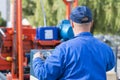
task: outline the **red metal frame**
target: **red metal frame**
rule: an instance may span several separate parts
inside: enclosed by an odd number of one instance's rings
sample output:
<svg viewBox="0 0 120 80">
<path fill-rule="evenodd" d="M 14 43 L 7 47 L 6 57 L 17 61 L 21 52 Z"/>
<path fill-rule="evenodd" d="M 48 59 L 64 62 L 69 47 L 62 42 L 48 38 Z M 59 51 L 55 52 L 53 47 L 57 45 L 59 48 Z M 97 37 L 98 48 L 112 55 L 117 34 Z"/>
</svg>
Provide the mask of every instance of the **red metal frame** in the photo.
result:
<svg viewBox="0 0 120 80">
<path fill-rule="evenodd" d="M 0 66 L 0 70 L 10 70 L 11 68 L 11 62 L 10 62 L 0 59 L 0 64 L 1 62 Z M 11 56 L 11 54 L 6 53 L 2 53 L 3 58 L 4 57 Z"/>
<path fill-rule="evenodd" d="M 23 66 L 26 65 L 27 61 L 25 57 L 24 58 L 25 53 L 31 52 L 30 51 L 30 50 L 35 48 L 37 46 L 33 43 L 36 43 L 39 50 L 40 49 L 44 49 L 42 48 L 46 49 L 53 48 L 61 42 L 57 40 L 48 41 L 44 41 L 38 40 L 40 41 L 35 41 L 36 29 L 34 29 L 30 26 L 23 26 L 22 23 L 22 0 L 13 0 L 13 14 L 12 18 L 13 20 L 12 24 L 13 28 L 5 28 L 6 32 L 5 33 L 7 37 L 5 39 L 3 36 L 2 40 L 3 38 L 3 45 L 4 43 L 3 47 L 2 54 L 3 57 L 7 57 L 9 56 L 13 58 L 13 61 L 9 62 L 8 62 L 4 60 L 0 59 L 1 64 L 0 65 L 5 67 L 0 67 L 0 70 L 5 70 L 9 69 L 10 70 L 11 68 L 11 75 L 8 74 L 7 79 L 7 80 L 11 80 L 12 77 L 12 80 L 24 80 L 24 77 Z M 63 0 L 66 5 L 66 19 L 70 19 L 70 14 L 72 6 L 72 4 L 71 3 L 66 1 L 67 0 Z M 75 8 L 78 4 L 78 0 L 74 0 L 73 4 Z M 15 45 L 12 44 L 16 43 L 15 44 Z"/>
<path fill-rule="evenodd" d="M 23 45 L 24 46 L 19 48 L 23 49 L 23 55 L 25 55 L 25 54 L 30 52 L 31 49 L 35 49 L 37 45 L 37 49 L 49 49 L 53 48 L 61 42 L 58 40 L 46 41 L 40 40 L 36 41 L 38 40 L 35 40 L 36 33 L 36 29 L 31 28 L 31 26 L 21 26 L 23 27 L 22 30 L 23 33 L 21 34 L 23 35 L 22 38 L 23 43 L 22 43 Z M 13 54 L 12 50 L 13 46 L 12 43 L 14 43 L 13 41 L 14 37 L 13 39 L 14 34 L 13 33 L 12 28 L 5 28 L 6 32 L 5 33 L 7 37 L 5 39 L 3 36 L 3 41 L 4 39 L 3 44 L 4 44 L 2 48 L 2 56 L 6 57 L 14 55 Z M 0 65 L 5 67 L 0 67 L 0 70 L 8 70 L 6 69 L 10 70 L 10 68 L 12 72 L 11 73 L 11 77 L 10 76 L 9 74 L 8 77 L 11 78 L 12 77 L 12 80 L 14 79 L 14 80 L 16 79 L 23 80 L 25 79 L 19 79 L 20 77 L 19 69 L 20 71 L 19 66 L 17 70 L 19 71 L 16 73 L 14 73 L 16 68 L 15 68 L 14 64 L 15 65 L 17 66 L 16 67 L 20 64 L 17 65 L 14 63 L 14 61 L 10 62 L 0 59 L 1 64 Z M 24 58 L 22 62 L 23 64 L 21 65 L 22 67 L 27 65 L 27 61 L 25 57 L 22 58 Z M 20 78 L 23 78 L 24 74 L 23 72 L 23 76 Z M 21 55 L 20 58 L 22 57 Z M 17 57 L 16 59 L 18 59 Z"/>
</svg>

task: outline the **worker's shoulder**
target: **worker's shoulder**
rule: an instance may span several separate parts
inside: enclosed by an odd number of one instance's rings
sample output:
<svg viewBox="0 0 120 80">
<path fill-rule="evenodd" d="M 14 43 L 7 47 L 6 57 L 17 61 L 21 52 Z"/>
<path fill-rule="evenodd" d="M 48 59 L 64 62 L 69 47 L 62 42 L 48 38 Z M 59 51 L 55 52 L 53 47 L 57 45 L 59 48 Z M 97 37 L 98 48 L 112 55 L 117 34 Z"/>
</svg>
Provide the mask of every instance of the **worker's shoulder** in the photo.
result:
<svg viewBox="0 0 120 80">
<path fill-rule="evenodd" d="M 65 48 L 69 43 L 69 45 L 73 43 L 74 41 L 74 39 L 69 39 L 71 40 L 64 41 L 60 43 L 57 47 L 60 47 Z"/>
<path fill-rule="evenodd" d="M 97 42 L 97 44 L 98 44 L 103 48 L 104 48 L 112 50 L 111 46 L 104 42 L 96 38 L 95 38 Z"/>
<path fill-rule="evenodd" d="M 61 43 L 61 47 L 62 46 L 70 47 L 68 46 L 79 45 L 77 44 L 82 45 L 83 42 L 84 44 L 84 39 L 79 37 L 75 37 L 75 38 L 70 39 Z"/>
<path fill-rule="evenodd" d="M 60 44 L 56 46 L 56 49 L 65 48 L 66 46 L 66 42 L 61 42 Z"/>
<path fill-rule="evenodd" d="M 67 46 L 67 48 L 72 46 L 77 45 L 80 43 L 80 39 L 78 40 L 77 38 L 73 38 L 73 39 L 68 40 L 64 42 L 61 43 L 63 44 L 59 45 L 66 48 Z"/>
</svg>

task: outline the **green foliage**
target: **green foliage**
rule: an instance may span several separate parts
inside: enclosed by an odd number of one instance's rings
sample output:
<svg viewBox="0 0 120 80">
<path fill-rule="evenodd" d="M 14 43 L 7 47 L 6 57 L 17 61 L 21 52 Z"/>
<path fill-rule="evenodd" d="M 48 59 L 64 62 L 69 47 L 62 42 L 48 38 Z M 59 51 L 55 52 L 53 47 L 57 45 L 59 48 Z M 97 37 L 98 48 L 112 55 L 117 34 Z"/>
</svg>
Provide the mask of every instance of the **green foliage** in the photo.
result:
<svg viewBox="0 0 120 80">
<path fill-rule="evenodd" d="M 28 16 L 33 15 L 34 15 L 34 13 L 36 6 L 35 2 L 31 0 L 24 0 L 22 1 L 23 7 L 22 5 L 23 9 L 23 16 L 30 15 Z"/>
<path fill-rule="evenodd" d="M 119 8 L 120 4 L 120 0 L 79 0 L 79 5 L 85 5 L 91 8 L 93 13 L 94 27 L 92 28 L 94 32 L 108 33 L 119 34 L 120 34 L 120 21 L 119 23 L 120 17 L 120 10 Z M 57 25 L 60 21 L 61 20 L 65 19 L 65 5 L 63 1 L 64 0 L 42 0 L 44 5 L 44 7 L 46 14 L 47 22 L 47 26 L 52 26 Z M 43 26 L 44 24 L 42 9 L 40 2 L 40 0 L 23 0 L 23 17 L 28 19 L 33 26 Z"/>
<path fill-rule="evenodd" d="M 42 0 L 43 3 L 40 3 L 40 0 L 23 0 L 23 18 L 26 18 L 30 21 L 31 25 L 36 26 L 36 27 L 39 26 L 44 26 L 44 19 L 42 10 L 42 6 L 41 4 L 45 5 L 44 6 L 44 8 L 46 16 L 47 22 L 47 26 L 53 26 L 57 25 L 57 23 L 61 20 L 65 18 L 65 6 L 62 0 Z"/>
<path fill-rule="evenodd" d="M 120 4 L 120 0 L 79 0 L 80 5 L 85 5 L 89 6 L 92 10 L 93 11 L 93 15 L 94 19 L 93 18 L 94 22 L 94 26 L 95 32 L 107 33 L 120 34 L 120 21 L 119 23 L 120 17 L 120 12 L 119 8 Z"/>
<path fill-rule="evenodd" d="M 6 26 L 6 21 L 4 19 L 0 18 L 0 26 Z"/>
<path fill-rule="evenodd" d="M 4 26 L 2 27 L 6 26 L 6 22 L 1 16 L 1 12 L 0 14 L 0 26 Z"/>
</svg>

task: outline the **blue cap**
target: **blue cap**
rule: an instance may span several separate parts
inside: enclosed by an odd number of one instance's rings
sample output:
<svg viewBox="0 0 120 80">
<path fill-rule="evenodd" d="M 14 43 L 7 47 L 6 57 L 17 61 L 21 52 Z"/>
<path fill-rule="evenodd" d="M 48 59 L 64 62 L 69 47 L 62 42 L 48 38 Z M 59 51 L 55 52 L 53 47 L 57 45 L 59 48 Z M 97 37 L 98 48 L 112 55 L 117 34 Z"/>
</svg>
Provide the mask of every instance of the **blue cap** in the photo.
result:
<svg viewBox="0 0 120 80">
<path fill-rule="evenodd" d="M 74 22 L 82 24 L 80 23 L 87 23 L 92 21 L 92 13 L 90 9 L 88 7 L 84 6 L 79 6 L 74 9 L 72 11 L 70 15 L 70 19 Z"/>
</svg>

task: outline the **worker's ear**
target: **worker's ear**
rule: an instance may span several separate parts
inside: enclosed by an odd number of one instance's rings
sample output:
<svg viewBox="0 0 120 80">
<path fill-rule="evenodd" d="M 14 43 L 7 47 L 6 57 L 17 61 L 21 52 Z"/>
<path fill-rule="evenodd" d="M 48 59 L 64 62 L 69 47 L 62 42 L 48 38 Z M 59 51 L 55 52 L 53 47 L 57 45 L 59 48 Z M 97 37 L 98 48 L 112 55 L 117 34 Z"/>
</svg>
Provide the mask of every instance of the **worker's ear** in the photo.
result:
<svg viewBox="0 0 120 80">
<path fill-rule="evenodd" d="M 92 29 L 93 25 L 94 21 L 92 19 L 91 26 Z"/>
<path fill-rule="evenodd" d="M 72 20 L 70 20 L 70 21 L 72 28 L 74 28 L 74 24 Z"/>
<path fill-rule="evenodd" d="M 74 28 L 74 23 L 72 21 L 72 28 Z"/>
</svg>

